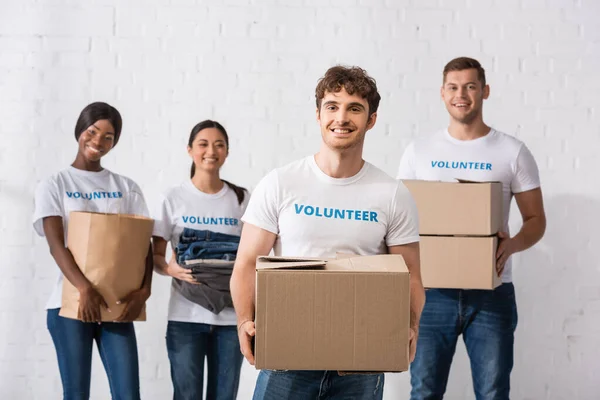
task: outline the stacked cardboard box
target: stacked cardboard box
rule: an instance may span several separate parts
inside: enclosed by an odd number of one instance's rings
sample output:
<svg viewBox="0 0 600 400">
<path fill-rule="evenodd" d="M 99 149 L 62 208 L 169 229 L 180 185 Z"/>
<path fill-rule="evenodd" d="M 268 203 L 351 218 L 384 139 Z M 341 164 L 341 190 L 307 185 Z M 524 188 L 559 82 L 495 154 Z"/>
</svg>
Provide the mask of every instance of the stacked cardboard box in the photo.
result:
<svg viewBox="0 0 600 400">
<path fill-rule="evenodd" d="M 503 228 L 502 184 L 498 182 L 448 182 L 405 180 L 403 182 L 414 197 L 419 212 L 421 243 L 421 268 L 423 284 L 427 288 L 488 289 L 493 289 L 502 283 L 496 272 L 497 233 Z"/>
<path fill-rule="evenodd" d="M 256 264 L 255 355 L 255 366 L 259 369 L 292 370 L 319 370 L 395 372 L 408 370 L 408 347 L 410 315 L 409 273 L 402 257 L 398 255 L 378 255 L 374 256 L 342 256 L 335 259 L 294 258 L 286 257 L 259 257 Z"/>
</svg>

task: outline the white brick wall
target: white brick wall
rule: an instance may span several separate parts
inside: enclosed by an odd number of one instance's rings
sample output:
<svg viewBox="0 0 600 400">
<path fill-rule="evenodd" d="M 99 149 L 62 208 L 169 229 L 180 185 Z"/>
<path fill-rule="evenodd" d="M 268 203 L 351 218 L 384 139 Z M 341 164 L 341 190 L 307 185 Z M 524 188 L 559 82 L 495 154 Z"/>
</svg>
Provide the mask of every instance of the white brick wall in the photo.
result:
<svg viewBox="0 0 600 400">
<path fill-rule="evenodd" d="M 600 189 L 598 182 L 600 55 L 599 1 L 586 0 L 139 0 L 126 2 L 114 0 L 77 1 L 71 0 L 3 0 L 0 6 L 0 376 L 0 399 L 59 399 L 60 385 L 53 347 L 45 326 L 44 304 L 50 290 L 53 264 L 44 241 L 34 236 L 30 222 L 35 182 L 71 163 L 76 151 L 72 130 L 79 112 L 90 101 L 103 100 L 117 106 L 124 116 L 123 139 L 106 161 L 107 166 L 138 181 L 152 204 L 160 191 L 187 177 L 189 161 L 184 149 L 191 126 L 204 118 L 216 118 L 229 129 L 233 148 L 223 176 L 250 188 L 270 169 L 316 150 L 320 136 L 314 118 L 314 87 L 318 79 L 331 63 L 359 64 L 378 80 L 383 97 L 377 126 L 367 137 L 366 159 L 394 174 L 402 151 L 411 137 L 445 126 L 447 118 L 438 94 L 443 64 L 455 56 L 470 55 L 483 61 L 492 90 L 485 107 L 486 120 L 495 127 L 516 135 L 528 143 L 539 162 L 548 216 L 548 232 L 540 245 L 516 258 L 515 277 L 520 315 L 512 387 L 512 399 L 597 399 L 600 395 L 600 270 L 595 249 L 599 241 Z M 164 399 L 170 397 L 169 367 L 164 343 L 168 280 L 156 275 L 146 323 L 138 324 L 143 399 Z M 461 344 L 457 352 L 448 388 L 448 399 L 473 399 L 467 358 Z M 387 376 L 386 399 L 408 398 L 408 373 Z M 93 399 L 108 399 L 107 381 L 98 358 L 94 358 Z M 239 399 L 251 399 L 256 372 L 244 365 Z M 513 226 L 518 227 L 518 213 L 513 209 Z"/>
</svg>

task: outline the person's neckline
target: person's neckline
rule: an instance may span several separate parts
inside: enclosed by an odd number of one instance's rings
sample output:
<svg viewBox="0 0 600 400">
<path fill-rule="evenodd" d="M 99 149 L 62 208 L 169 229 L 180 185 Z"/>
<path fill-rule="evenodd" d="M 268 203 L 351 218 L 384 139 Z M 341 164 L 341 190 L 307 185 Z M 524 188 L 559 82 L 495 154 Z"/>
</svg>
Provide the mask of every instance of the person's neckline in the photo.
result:
<svg viewBox="0 0 600 400">
<path fill-rule="evenodd" d="M 362 166 L 360 170 L 354 175 L 350 177 L 342 178 L 335 178 L 330 176 L 323 172 L 316 162 L 315 155 L 312 155 L 307 157 L 308 164 L 316 175 L 318 179 L 326 183 L 337 185 L 347 185 L 355 182 L 361 179 L 365 175 L 368 170 L 370 165 L 368 162 L 364 161 Z"/>
<path fill-rule="evenodd" d="M 218 192 L 214 193 L 207 193 L 202 191 L 196 187 L 193 183 L 191 179 L 190 179 L 185 182 L 185 184 L 188 188 L 190 190 L 195 194 L 204 198 L 210 198 L 214 199 L 219 198 L 223 196 L 227 193 L 228 189 L 228 185 L 225 183 L 223 183 L 223 186 Z"/>
<path fill-rule="evenodd" d="M 75 174 L 80 176 L 97 177 L 101 177 L 109 174 L 109 170 L 105 168 L 99 171 L 90 171 L 77 168 L 71 165 L 68 167 L 68 171 Z"/>
<path fill-rule="evenodd" d="M 490 139 L 496 132 L 494 128 L 490 128 L 490 130 L 484 135 L 480 137 L 473 139 L 464 140 L 458 139 L 451 135 L 447 127 L 443 133 L 447 140 L 451 141 L 453 143 L 463 145 L 476 145 L 484 142 Z"/>
</svg>

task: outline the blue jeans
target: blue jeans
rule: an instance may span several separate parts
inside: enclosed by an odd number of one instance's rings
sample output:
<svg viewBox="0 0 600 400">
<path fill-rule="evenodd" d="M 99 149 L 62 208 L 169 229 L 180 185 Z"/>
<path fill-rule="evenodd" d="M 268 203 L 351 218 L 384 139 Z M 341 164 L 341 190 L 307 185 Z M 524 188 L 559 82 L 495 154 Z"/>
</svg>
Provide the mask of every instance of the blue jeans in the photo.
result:
<svg viewBox="0 0 600 400">
<path fill-rule="evenodd" d="M 255 400 L 323 400 L 327 399 L 352 400 L 381 400 L 383 395 L 384 374 L 364 375 L 351 375 L 339 376 L 336 371 L 281 371 L 261 370 L 258 377 L 253 398 Z"/>
<path fill-rule="evenodd" d="M 433 289 L 426 290 L 426 304 L 421 318 L 416 357 L 410 368 L 412 389 L 411 400 L 427 400 L 442 399 L 445 392 L 452 360 L 459 335 L 462 334 L 470 362 L 475 395 L 477 400 L 498 400 L 509 399 L 510 385 L 510 375 L 513 365 L 514 332 L 517 324 L 517 312 L 514 287 L 512 283 L 504 283 L 493 291 L 479 290 Z"/>
<path fill-rule="evenodd" d="M 174 390 L 174 400 L 199 400 L 203 398 L 203 382 L 205 357 L 208 365 L 207 381 L 207 393 L 206 398 L 212 400 L 234 400 L 237 395 L 241 368 L 243 357 L 240 350 L 236 326 L 221 326 L 196 323 L 169 321 L 166 336 L 168 354 L 171 366 L 171 374 Z"/>
<path fill-rule="evenodd" d="M 112 400 L 140 400 L 139 379 L 139 369 L 136 337 L 133 323 L 85 323 L 80 321 L 59 316 L 59 309 L 49 309 L 47 313 L 47 326 L 55 346 L 63 388 L 63 400 L 87 400 L 90 396 L 90 385 L 93 343 L 95 339 L 108 378 Z"/>
<path fill-rule="evenodd" d="M 185 261 L 199 259 L 215 259 L 231 261 L 235 260 L 238 248 L 240 237 L 238 236 L 214 232 L 207 230 L 197 230 L 190 228 L 185 228 L 180 236 L 178 245 L 176 247 L 177 260 L 180 265 L 183 265 Z"/>
</svg>

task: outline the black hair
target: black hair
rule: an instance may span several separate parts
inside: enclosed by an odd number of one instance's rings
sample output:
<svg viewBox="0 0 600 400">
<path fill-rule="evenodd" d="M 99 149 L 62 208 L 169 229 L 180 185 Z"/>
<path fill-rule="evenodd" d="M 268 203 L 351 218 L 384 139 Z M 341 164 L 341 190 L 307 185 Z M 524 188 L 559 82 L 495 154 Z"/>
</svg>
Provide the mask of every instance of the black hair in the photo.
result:
<svg viewBox="0 0 600 400">
<path fill-rule="evenodd" d="M 114 135 L 113 148 L 117 143 L 121 134 L 122 124 L 122 119 L 118 110 L 106 103 L 102 102 L 94 102 L 85 107 L 80 114 L 75 127 L 75 139 L 78 141 L 82 133 L 89 127 L 100 120 L 108 120 L 114 128 Z"/>
<path fill-rule="evenodd" d="M 196 137 L 199 132 L 205 129 L 210 128 L 214 128 L 220 131 L 223 136 L 226 145 L 229 150 L 229 138 L 227 133 L 224 127 L 219 123 L 215 121 L 211 120 L 205 120 L 195 125 L 190 134 L 188 142 L 188 146 L 191 148 Z M 239 205 L 244 201 L 247 190 L 234 184 L 222 179 L 223 182 L 228 185 L 231 190 L 233 190 L 236 195 Z M 196 168 L 194 162 L 192 162 L 191 169 L 190 177 L 193 178 Z"/>
</svg>

